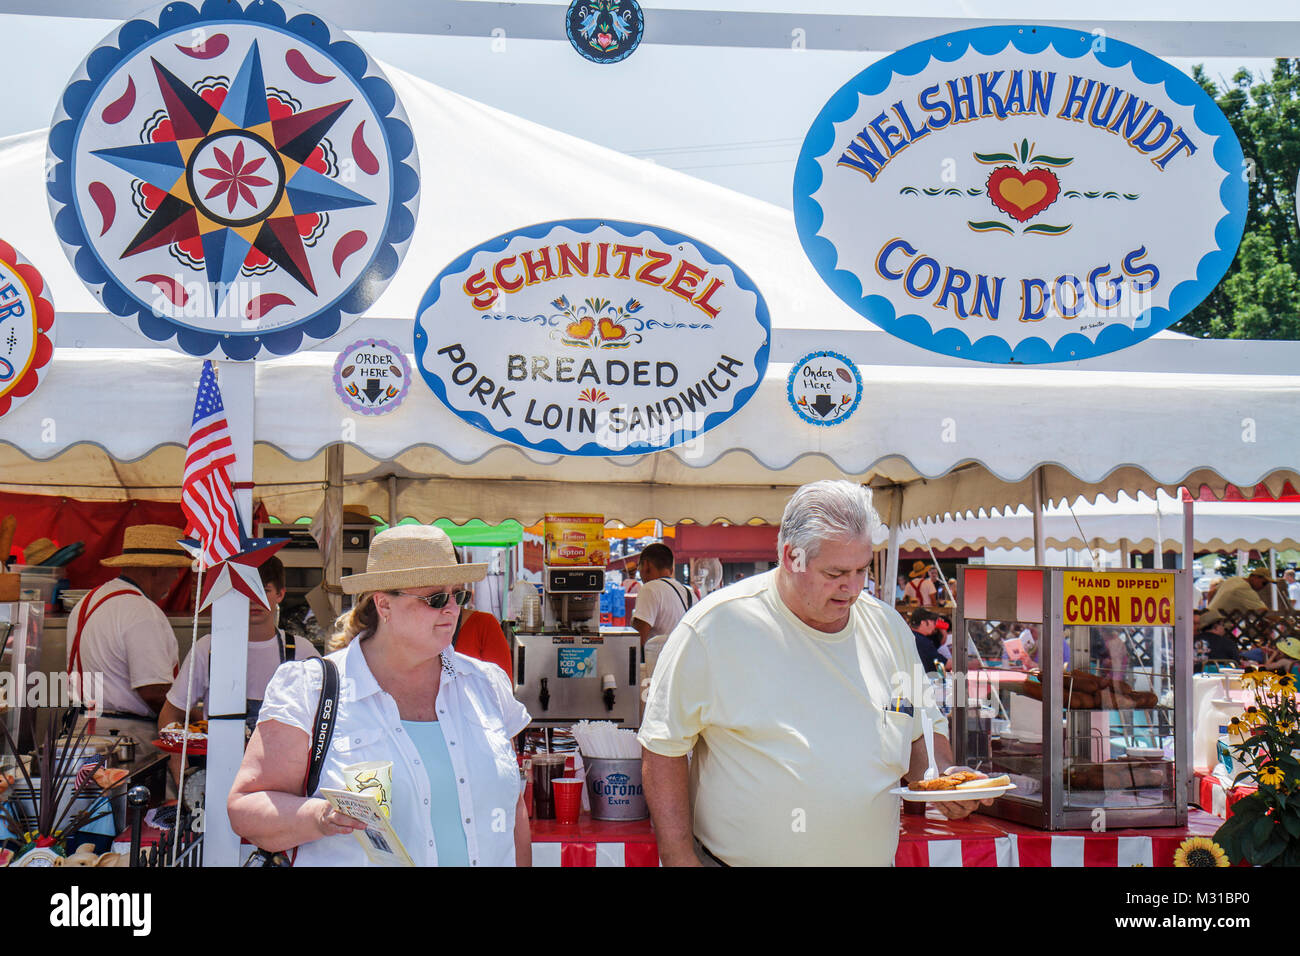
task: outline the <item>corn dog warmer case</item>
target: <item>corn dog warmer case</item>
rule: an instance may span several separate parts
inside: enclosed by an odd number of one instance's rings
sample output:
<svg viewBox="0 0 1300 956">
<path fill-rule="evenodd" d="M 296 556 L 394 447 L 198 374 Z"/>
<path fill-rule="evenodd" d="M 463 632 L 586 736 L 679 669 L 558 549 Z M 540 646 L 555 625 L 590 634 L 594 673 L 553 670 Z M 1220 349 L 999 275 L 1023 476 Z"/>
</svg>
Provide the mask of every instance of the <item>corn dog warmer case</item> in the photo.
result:
<svg viewBox="0 0 1300 956">
<path fill-rule="evenodd" d="M 1087 571 L 1067 568 L 971 566 L 959 569 L 958 607 L 954 620 L 954 675 L 948 699 L 956 760 L 994 775 L 1007 773 L 1017 787 L 981 812 L 1050 830 L 1185 825 L 1192 762 L 1189 712 L 1192 666 L 1190 578 L 1182 571 Z"/>
</svg>

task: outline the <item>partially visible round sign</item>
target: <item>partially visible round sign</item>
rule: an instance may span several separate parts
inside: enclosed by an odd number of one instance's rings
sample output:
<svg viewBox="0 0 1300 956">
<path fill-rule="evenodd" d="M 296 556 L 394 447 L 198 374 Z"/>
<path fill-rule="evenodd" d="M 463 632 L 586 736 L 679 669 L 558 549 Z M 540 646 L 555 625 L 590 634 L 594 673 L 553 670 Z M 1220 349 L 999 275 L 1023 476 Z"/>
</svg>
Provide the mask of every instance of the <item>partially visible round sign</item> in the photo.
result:
<svg viewBox="0 0 1300 956">
<path fill-rule="evenodd" d="M 632 54 L 641 41 L 644 29 L 644 18 L 640 5 L 634 0 L 572 0 L 566 14 L 566 32 L 571 44 L 578 53 L 592 62 L 604 64 L 620 62 Z"/>
<path fill-rule="evenodd" d="M 743 407 L 761 383 L 768 361 L 770 323 L 766 302 L 750 278 L 715 249 L 683 235 L 655 226 L 606 220 L 547 222 L 498 236 L 462 255 L 434 280 L 420 304 L 415 333 L 417 363 L 426 382 L 454 413 L 472 425 L 517 444 L 552 453 L 583 455 L 636 455 L 672 447 L 714 428 Z"/>
<path fill-rule="evenodd" d="M 41 274 L 8 243 L 0 241 L 0 417 L 19 405 L 35 391 L 54 352 L 53 330 L 55 311 Z"/>
<path fill-rule="evenodd" d="M 800 241 L 818 273 L 847 304 L 891 334 L 938 353 L 995 363 L 1045 363 L 1082 359 L 1134 345 L 1182 318 L 1212 290 L 1230 266 L 1244 228 L 1248 199 L 1241 148 L 1224 114 L 1192 78 L 1148 53 L 1109 37 L 1059 28 L 992 26 L 958 32 L 916 44 L 877 61 L 839 90 L 816 116 L 799 155 L 794 184 L 794 213 Z"/>
<path fill-rule="evenodd" d="M 375 300 L 391 279 L 413 233 L 418 199 L 418 164 L 413 136 L 395 93 L 375 63 L 347 36 L 310 13 L 269 0 L 207 0 L 201 9 L 176 1 L 121 25 L 86 58 L 61 97 L 49 138 L 49 202 L 57 233 L 79 276 L 108 309 L 151 339 L 164 341 L 189 354 L 243 359 L 294 352 L 306 337 L 330 338 Z"/>
<path fill-rule="evenodd" d="M 787 396 L 792 408 L 804 421 L 821 426 L 840 424 L 848 419 L 860 404 L 863 391 L 863 383 L 858 367 L 844 355 L 831 351 L 817 351 L 804 356 L 792 366 L 787 383 Z"/>
<path fill-rule="evenodd" d="M 395 410 L 403 401 L 409 388 L 411 372 L 410 364 L 401 348 L 379 338 L 356 341 L 339 353 L 334 365 L 334 381 L 336 393 L 350 408 L 368 415 L 381 415 Z"/>
</svg>

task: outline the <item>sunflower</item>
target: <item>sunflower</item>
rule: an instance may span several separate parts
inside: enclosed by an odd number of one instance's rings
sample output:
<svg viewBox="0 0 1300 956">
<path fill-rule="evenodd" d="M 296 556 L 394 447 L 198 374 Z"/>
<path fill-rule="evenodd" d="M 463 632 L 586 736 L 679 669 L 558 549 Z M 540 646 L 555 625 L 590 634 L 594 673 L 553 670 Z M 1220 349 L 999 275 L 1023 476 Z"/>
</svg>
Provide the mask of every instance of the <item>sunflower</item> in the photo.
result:
<svg viewBox="0 0 1300 956">
<path fill-rule="evenodd" d="M 1175 853 L 1174 867 L 1228 867 L 1230 863 L 1224 850 L 1209 837 L 1190 837 L 1181 844 Z"/>
<path fill-rule="evenodd" d="M 1267 786 L 1278 787 L 1285 780 L 1285 775 L 1281 768 L 1275 764 L 1270 762 L 1263 765 L 1257 774 L 1257 778 L 1260 783 Z"/>
<path fill-rule="evenodd" d="M 1247 669 L 1240 678 L 1244 686 L 1259 688 L 1270 683 L 1273 676 L 1272 672 L 1263 670 Z"/>
<path fill-rule="evenodd" d="M 1235 742 L 1239 743 L 1243 742 L 1253 735 L 1253 729 L 1242 717 L 1234 716 L 1229 720 L 1228 731 L 1229 739 Z"/>
<path fill-rule="evenodd" d="M 1295 674 L 1288 673 L 1274 676 L 1271 687 L 1271 692 L 1294 698 L 1298 690 Z"/>
</svg>

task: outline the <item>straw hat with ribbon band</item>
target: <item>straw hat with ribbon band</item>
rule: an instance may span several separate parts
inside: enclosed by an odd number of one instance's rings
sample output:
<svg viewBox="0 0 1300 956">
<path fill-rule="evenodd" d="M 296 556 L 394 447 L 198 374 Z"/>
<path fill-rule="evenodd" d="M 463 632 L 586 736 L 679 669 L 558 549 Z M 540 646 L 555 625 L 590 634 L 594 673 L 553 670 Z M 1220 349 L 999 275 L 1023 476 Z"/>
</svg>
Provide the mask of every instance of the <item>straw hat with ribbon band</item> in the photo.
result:
<svg viewBox="0 0 1300 956">
<path fill-rule="evenodd" d="M 1250 568 L 1247 573 L 1246 577 L 1259 577 L 1263 579 L 1267 582 L 1273 582 L 1276 580 L 1268 569 L 1262 567 Z"/>
<path fill-rule="evenodd" d="M 1300 639 L 1293 637 L 1286 637 L 1277 641 L 1276 646 L 1277 650 L 1283 654 L 1293 659 L 1300 660 Z"/>
<path fill-rule="evenodd" d="M 909 575 L 909 579 L 913 579 L 924 576 L 928 573 L 929 566 L 923 561 L 914 561 L 913 567 Z"/>
<path fill-rule="evenodd" d="M 486 576 L 487 564 L 459 564 L 450 538 L 439 528 L 422 525 L 403 525 L 390 528 L 375 536 L 370 545 L 365 572 L 341 577 L 342 592 L 350 594 L 438 586 L 479 581 Z"/>
<path fill-rule="evenodd" d="M 125 528 L 122 551 L 119 556 L 102 559 L 100 563 L 108 567 L 129 568 L 154 567 L 191 568 L 194 559 L 177 543 L 186 536 L 182 529 L 170 526 L 147 524 Z"/>
<path fill-rule="evenodd" d="M 58 551 L 58 547 L 47 536 L 31 542 L 24 550 L 24 556 L 26 563 L 30 566 L 40 565 Z"/>
</svg>

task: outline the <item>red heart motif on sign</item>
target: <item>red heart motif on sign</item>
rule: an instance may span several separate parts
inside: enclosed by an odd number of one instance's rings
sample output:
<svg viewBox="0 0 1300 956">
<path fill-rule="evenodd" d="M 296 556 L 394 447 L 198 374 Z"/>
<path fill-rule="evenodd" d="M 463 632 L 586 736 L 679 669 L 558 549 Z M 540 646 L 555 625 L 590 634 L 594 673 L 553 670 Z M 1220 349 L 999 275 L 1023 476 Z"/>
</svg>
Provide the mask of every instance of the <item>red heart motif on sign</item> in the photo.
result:
<svg viewBox="0 0 1300 956">
<path fill-rule="evenodd" d="M 613 41 L 612 35 L 607 33 L 601 33 L 597 35 L 597 41 L 602 49 L 607 49 Z"/>
<path fill-rule="evenodd" d="M 1011 166 L 1002 166 L 994 170 L 987 180 L 987 193 L 995 206 L 1020 222 L 1025 222 L 1037 215 L 1053 203 L 1060 195 L 1060 184 L 1056 175 L 1050 170 L 1039 167 L 1023 173 Z"/>
<path fill-rule="evenodd" d="M 616 341 L 624 338 L 627 334 L 626 328 L 618 324 L 607 318 L 601 318 L 599 322 L 599 332 L 602 340 Z"/>
<path fill-rule="evenodd" d="M 581 340 L 585 339 L 590 335 L 594 328 L 594 324 L 591 318 L 586 318 L 570 323 L 566 329 L 566 335 L 571 338 Z"/>
</svg>

